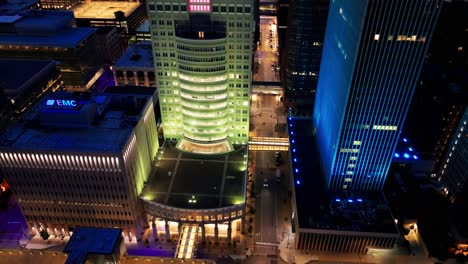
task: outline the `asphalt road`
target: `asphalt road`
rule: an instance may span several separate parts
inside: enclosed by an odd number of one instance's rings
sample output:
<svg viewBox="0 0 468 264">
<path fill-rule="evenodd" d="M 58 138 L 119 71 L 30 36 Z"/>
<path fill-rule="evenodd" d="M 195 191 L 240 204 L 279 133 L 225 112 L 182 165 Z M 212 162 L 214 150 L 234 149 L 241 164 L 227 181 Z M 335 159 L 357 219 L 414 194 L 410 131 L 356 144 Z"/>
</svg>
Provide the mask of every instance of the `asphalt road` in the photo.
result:
<svg viewBox="0 0 468 264">
<path fill-rule="evenodd" d="M 260 42 L 258 46 L 255 55 L 255 61 L 254 65 L 255 69 L 253 77 L 254 81 L 279 82 L 279 77 L 277 69 L 272 70 L 272 64 L 277 65 L 278 60 L 277 59 L 277 46 L 278 42 L 276 17 L 263 17 L 263 15 L 260 19 Z"/>
<path fill-rule="evenodd" d="M 287 178 L 289 174 L 287 168 L 288 152 L 281 152 L 283 162 L 280 167 L 283 177 L 280 182 L 276 182 L 275 151 L 250 151 L 250 158 L 253 162 L 256 195 L 255 204 L 256 209 L 254 227 L 254 241 L 255 245 L 252 258 L 251 256 L 245 263 L 273 263 L 271 262 L 283 263 L 278 257 L 278 250 L 277 245 L 283 236 L 284 231 L 288 229 L 284 227 L 285 222 L 284 219 L 290 213 L 285 210 L 287 203 L 283 202 L 287 198 L 288 182 Z M 278 120 L 281 124 L 285 122 L 285 118 L 282 113 L 283 109 L 278 101 L 280 95 L 264 94 L 259 93 L 255 95 L 252 104 L 251 122 L 253 126 L 250 137 L 287 137 L 286 132 L 274 130 L 277 120 L 277 114 L 281 113 Z M 263 186 L 265 178 L 267 180 L 268 188 Z"/>
</svg>

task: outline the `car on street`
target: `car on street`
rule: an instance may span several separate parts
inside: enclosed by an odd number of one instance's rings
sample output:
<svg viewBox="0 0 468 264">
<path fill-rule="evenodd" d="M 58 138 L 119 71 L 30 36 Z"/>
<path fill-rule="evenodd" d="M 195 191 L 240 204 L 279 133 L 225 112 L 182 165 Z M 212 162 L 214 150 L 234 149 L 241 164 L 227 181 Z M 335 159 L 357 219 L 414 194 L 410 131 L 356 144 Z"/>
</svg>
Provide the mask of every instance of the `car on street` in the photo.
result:
<svg viewBox="0 0 468 264">
<path fill-rule="evenodd" d="M 268 182 L 267 178 L 264 178 L 263 187 L 266 188 L 268 187 Z"/>
</svg>

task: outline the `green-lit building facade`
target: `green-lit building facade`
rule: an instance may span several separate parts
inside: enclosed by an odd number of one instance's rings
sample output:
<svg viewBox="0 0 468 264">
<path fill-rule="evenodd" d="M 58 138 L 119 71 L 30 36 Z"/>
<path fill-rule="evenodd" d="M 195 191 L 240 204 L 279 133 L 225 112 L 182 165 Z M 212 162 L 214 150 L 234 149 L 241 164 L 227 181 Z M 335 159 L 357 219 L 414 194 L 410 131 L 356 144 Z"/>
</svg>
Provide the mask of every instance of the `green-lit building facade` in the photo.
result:
<svg viewBox="0 0 468 264">
<path fill-rule="evenodd" d="M 253 16 L 253 0 L 230 1 L 224 0 L 166 0 L 161 1 L 149 0 L 148 5 L 156 73 L 165 141 L 177 142 L 177 148 L 184 151 L 204 154 L 225 153 L 233 150 L 233 145 L 244 144 L 248 142 L 252 55 L 254 23 Z"/>
</svg>

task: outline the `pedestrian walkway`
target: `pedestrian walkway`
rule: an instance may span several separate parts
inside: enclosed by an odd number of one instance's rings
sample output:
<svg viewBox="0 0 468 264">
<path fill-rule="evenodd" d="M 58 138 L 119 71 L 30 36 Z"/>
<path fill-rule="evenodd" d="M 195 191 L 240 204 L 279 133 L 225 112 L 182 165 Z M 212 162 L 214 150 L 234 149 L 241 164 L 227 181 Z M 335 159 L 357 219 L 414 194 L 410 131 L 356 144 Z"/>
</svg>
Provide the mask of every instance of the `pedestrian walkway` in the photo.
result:
<svg viewBox="0 0 468 264">
<path fill-rule="evenodd" d="M 22 248 L 31 249 L 35 249 L 39 250 L 48 249 L 54 248 L 54 250 L 61 251 L 63 250 L 65 246 L 68 242 L 70 238 L 69 236 L 57 237 L 59 236 L 51 235 L 45 241 L 40 235 L 38 231 L 30 240 L 25 239 L 21 241 L 21 246 Z"/>
</svg>

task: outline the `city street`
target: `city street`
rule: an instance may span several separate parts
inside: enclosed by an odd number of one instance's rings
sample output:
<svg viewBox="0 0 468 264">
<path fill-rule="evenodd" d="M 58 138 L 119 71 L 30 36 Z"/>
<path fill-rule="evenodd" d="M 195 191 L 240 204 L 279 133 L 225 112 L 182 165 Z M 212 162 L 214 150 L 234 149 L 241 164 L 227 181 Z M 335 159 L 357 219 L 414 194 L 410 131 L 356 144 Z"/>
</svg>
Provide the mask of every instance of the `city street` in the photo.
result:
<svg viewBox="0 0 468 264">
<path fill-rule="evenodd" d="M 272 17 L 260 16 L 260 38 L 255 55 L 254 67 L 255 67 L 253 79 L 254 81 L 267 82 L 279 82 L 279 76 L 277 66 L 278 61 L 277 57 L 278 35 L 276 17 Z"/>
<path fill-rule="evenodd" d="M 278 248 L 277 246 L 283 237 L 289 238 L 290 228 L 290 218 L 291 212 L 288 191 L 290 187 L 289 164 L 288 152 L 284 151 L 281 152 L 281 163 L 278 167 L 282 175 L 278 183 L 276 179 L 275 150 L 262 151 L 250 151 L 249 156 L 254 177 L 256 198 L 255 201 L 255 218 L 252 242 L 255 246 L 251 256 L 244 263 L 284 263 L 278 256 Z M 251 125 L 250 137 L 267 137 L 286 138 L 287 136 L 284 124 L 285 120 L 284 109 L 279 101 L 280 95 L 261 93 L 257 93 L 252 96 Z"/>
</svg>

